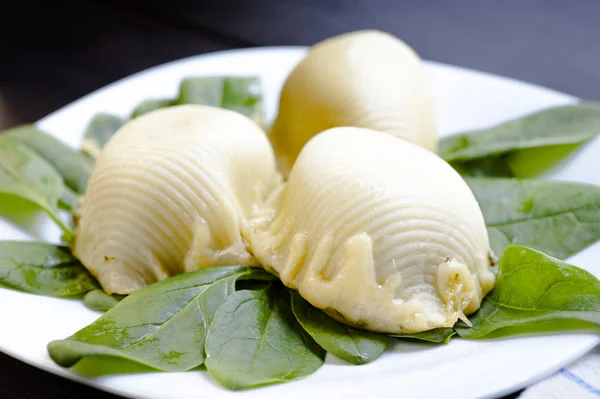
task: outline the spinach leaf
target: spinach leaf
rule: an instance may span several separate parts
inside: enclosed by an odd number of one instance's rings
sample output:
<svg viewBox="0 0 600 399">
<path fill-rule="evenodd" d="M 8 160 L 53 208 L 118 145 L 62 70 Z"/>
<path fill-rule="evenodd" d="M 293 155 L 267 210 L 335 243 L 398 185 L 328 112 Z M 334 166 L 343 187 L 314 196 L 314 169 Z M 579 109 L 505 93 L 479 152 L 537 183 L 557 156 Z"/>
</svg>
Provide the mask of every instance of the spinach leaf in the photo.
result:
<svg viewBox="0 0 600 399">
<path fill-rule="evenodd" d="M 104 312 L 109 310 L 118 304 L 126 296 L 116 294 L 110 295 L 106 294 L 102 289 L 96 289 L 88 292 L 83 298 L 83 302 L 85 306 L 92 310 Z"/>
<path fill-rule="evenodd" d="M 66 339 L 51 342 L 48 346 L 49 354 L 55 362 L 64 367 L 71 367 L 84 357 L 92 355 L 105 355 L 130 360 L 163 371 L 185 371 L 201 365 L 205 357 L 203 349 L 206 332 L 218 307 L 234 292 L 236 280 L 248 278 L 271 279 L 271 275 L 261 270 L 242 267 L 217 267 L 184 274 L 167 279 L 151 285 L 128 296 L 93 323 Z"/>
<path fill-rule="evenodd" d="M 0 140 L 10 140 L 21 144 L 34 152 L 54 167 L 63 178 L 65 185 L 75 193 L 82 194 L 85 190 L 90 173 L 92 169 L 92 164 L 84 155 L 68 146 L 59 140 L 48 134 L 30 125 L 25 125 L 5 131 L 0 137 Z"/>
<path fill-rule="evenodd" d="M 510 246 L 505 251 L 500 261 L 496 284 L 492 292 L 484 301 L 481 307 L 470 319 L 474 327 L 470 328 L 460 321 L 455 328 L 460 337 L 471 339 L 479 339 L 495 331 L 495 337 L 509 336 L 522 333 L 570 330 L 576 328 L 588 328 L 594 324 L 597 330 L 600 324 L 600 281 L 591 274 L 584 270 L 529 248 L 518 246 Z"/>
<path fill-rule="evenodd" d="M 368 363 L 374 360 L 381 355 L 386 348 L 387 344 L 387 339 L 386 335 L 372 333 L 358 330 L 335 320 L 303 299 L 298 293 L 292 292 L 292 306 L 293 314 L 304 329 L 323 349 L 335 356 L 350 363 L 359 365 Z"/>
<path fill-rule="evenodd" d="M 182 81 L 180 87 L 180 94 L 176 104 L 197 104 L 214 106 L 232 110 L 240 113 L 252 119 L 259 124 L 263 123 L 261 84 L 259 77 L 198 77 L 196 78 L 187 78 Z"/>
<path fill-rule="evenodd" d="M 507 246 L 513 244 L 531 247 L 553 256 L 564 259 L 576 253 L 600 239 L 600 187 L 576 183 L 564 182 L 484 178 L 465 178 L 479 203 L 485 219 L 492 249 L 497 254 L 501 254 Z"/>
<path fill-rule="evenodd" d="M 235 292 L 219 309 L 209 329 L 205 347 L 207 355 L 206 366 L 209 373 L 223 385 L 231 389 L 244 389 L 295 380 L 311 374 L 321 367 L 324 361 L 325 353 L 302 328 L 295 319 L 292 313 L 289 294 L 279 286 L 272 286 L 268 289 L 252 291 L 247 290 Z"/>
<path fill-rule="evenodd" d="M 136 107 L 132 113 L 131 118 L 132 119 L 136 118 L 142 115 L 155 110 L 175 105 L 175 100 L 167 99 L 149 99 L 151 100 L 146 100 L 141 103 Z"/>
<path fill-rule="evenodd" d="M 97 157 L 102 149 L 111 137 L 115 133 L 123 126 L 126 121 L 119 117 L 104 113 L 99 113 L 94 116 L 89 123 L 84 134 L 82 146 L 82 151 L 93 159 Z"/>
<path fill-rule="evenodd" d="M 426 341 L 434 343 L 445 343 L 447 344 L 456 333 L 453 328 L 439 328 L 431 330 L 412 334 L 394 334 L 389 336 L 393 337 L 403 339 Z"/>
<path fill-rule="evenodd" d="M 64 191 L 58 201 L 57 205 L 59 209 L 65 210 L 71 212 L 76 208 L 77 208 L 80 196 L 73 191 L 67 187 L 64 187 Z"/>
<path fill-rule="evenodd" d="M 597 135 L 600 131 L 600 103 L 585 102 L 578 104 L 552 108 L 510 121 L 489 129 L 458 134 L 440 140 L 439 155 L 458 169 L 461 173 L 469 175 L 487 175 L 507 177 L 530 177 L 540 173 L 563 159 L 579 146 Z M 487 157 L 493 160 L 486 162 Z M 491 169 L 489 165 L 497 165 Z"/>
<path fill-rule="evenodd" d="M 568 158 L 582 143 L 575 144 L 565 144 L 525 149 L 511 153 L 505 157 L 505 163 L 511 172 L 511 176 L 519 178 L 531 178 L 535 177 L 557 165 Z"/>
<path fill-rule="evenodd" d="M 460 163 L 451 163 L 451 166 L 463 177 L 469 176 L 478 177 L 514 177 L 513 173 L 506 163 L 503 157 L 490 156 L 490 157 L 485 158 L 473 161 L 469 161 Z"/>
<path fill-rule="evenodd" d="M 0 196 L 12 196 L 35 204 L 47 213 L 65 233 L 65 240 L 69 240 L 73 237 L 70 229 L 60 217 L 58 204 L 65 191 L 63 180 L 56 170 L 50 164 L 27 147 L 9 140 L 2 140 L 0 144 Z"/>
<path fill-rule="evenodd" d="M 68 248 L 44 243 L 6 241 L 0 243 L 0 285 L 36 294 L 57 297 L 68 297 L 83 294 L 98 287 L 95 280 L 88 272 L 70 253 Z"/>
</svg>

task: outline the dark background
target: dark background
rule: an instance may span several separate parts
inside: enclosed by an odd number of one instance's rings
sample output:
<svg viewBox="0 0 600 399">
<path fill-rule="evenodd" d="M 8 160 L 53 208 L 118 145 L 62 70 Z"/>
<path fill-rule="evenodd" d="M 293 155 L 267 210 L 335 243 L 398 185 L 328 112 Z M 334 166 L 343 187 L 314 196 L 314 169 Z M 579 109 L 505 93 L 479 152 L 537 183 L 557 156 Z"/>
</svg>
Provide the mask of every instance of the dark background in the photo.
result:
<svg viewBox="0 0 600 399">
<path fill-rule="evenodd" d="M 479 0 L 459 1 L 347 0 L 158 0 L 60 1 L 2 0 L 0 7 L 0 129 L 34 121 L 92 91 L 116 80 L 146 68 L 183 57 L 232 48 L 280 45 L 308 45 L 332 35 L 356 29 L 375 28 L 391 32 L 412 45 L 423 58 L 468 67 L 532 82 L 585 98 L 600 100 L 600 0 Z M 47 374 L 0 353 L 0 399 L 42 398 L 117 398 Z"/>
</svg>

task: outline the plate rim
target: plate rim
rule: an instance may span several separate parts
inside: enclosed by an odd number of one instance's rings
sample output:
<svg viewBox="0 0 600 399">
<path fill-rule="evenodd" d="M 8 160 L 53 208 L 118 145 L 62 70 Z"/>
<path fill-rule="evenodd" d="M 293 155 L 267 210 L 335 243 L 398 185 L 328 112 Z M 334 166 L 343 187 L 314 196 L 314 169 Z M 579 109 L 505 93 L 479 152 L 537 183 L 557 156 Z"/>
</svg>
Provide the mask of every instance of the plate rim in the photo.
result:
<svg viewBox="0 0 600 399">
<path fill-rule="evenodd" d="M 207 58 L 216 57 L 224 55 L 249 53 L 258 52 L 279 52 L 284 51 L 288 52 L 308 51 L 309 46 L 259 46 L 255 47 L 233 49 L 219 50 L 185 57 L 159 64 L 139 71 L 116 80 L 90 92 L 69 103 L 62 106 L 33 123 L 35 125 L 42 124 L 55 114 L 63 111 L 95 95 L 99 92 L 109 89 L 131 79 L 139 77 L 141 75 L 161 69 L 167 66 L 174 66 L 178 64 L 183 64 L 199 58 Z M 488 79 L 501 80 L 515 84 L 523 85 L 527 85 L 531 88 L 546 92 L 550 94 L 562 96 L 571 100 L 581 100 L 581 98 L 572 95 L 552 88 L 506 76 L 483 71 L 463 66 L 430 60 L 423 58 L 422 60 L 424 64 L 481 76 Z"/>
</svg>

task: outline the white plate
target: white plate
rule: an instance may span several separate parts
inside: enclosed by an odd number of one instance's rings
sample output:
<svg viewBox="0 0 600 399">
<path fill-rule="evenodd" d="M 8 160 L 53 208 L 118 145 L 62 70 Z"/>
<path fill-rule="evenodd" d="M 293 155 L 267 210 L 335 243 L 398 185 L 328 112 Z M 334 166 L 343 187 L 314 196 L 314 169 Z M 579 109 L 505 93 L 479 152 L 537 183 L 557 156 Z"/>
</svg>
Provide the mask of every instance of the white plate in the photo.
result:
<svg viewBox="0 0 600 399">
<path fill-rule="evenodd" d="M 243 398 L 372 397 L 451 398 L 472 398 L 500 396 L 519 389 L 549 375 L 586 352 L 600 341 L 597 337 L 583 334 L 524 338 L 484 342 L 452 341 L 448 346 L 398 342 L 379 359 L 366 366 L 349 366 L 329 356 L 326 365 L 313 375 L 301 381 L 242 392 L 230 392 L 212 382 L 205 372 L 126 374 L 85 379 L 55 365 L 47 355 L 46 346 L 49 341 L 66 337 L 93 321 L 99 314 L 86 309 L 80 302 L 41 297 L 0 288 L 0 350 L 37 367 L 124 396 L 159 399 L 212 398 Z M 175 97 L 180 79 L 192 75 L 260 75 L 263 81 L 268 118 L 274 117 L 281 82 L 305 52 L 303 48 L 267 48 L 224 52 L 181 60 L 134 75 L 91 94 L 41 120 L 39 126 L 74 146 L 79 146 L 83 130 L 94 112 L 106 112 L 127 116 L 139 101 L 154 97 Z M 575 98 L 550 90 L 495 76 L 430 62 L 426 66 L 435 91 L 439 124 L 442 134 L 482 127 L 546 107 L 573 102 Z M 600 175 L 595 153 L 600 153 L 600 140 L 594 140 L 551 177 L 600 184 Z M 0 220 L 0 239 L 27 239 L 33 236 L 58 242 L 58 232 L 46 218 L 40 216 L 26 229 L 18 228 Z M 572 262 L 600 276 L 600 243 L 573 257 Z"/>
</svg>

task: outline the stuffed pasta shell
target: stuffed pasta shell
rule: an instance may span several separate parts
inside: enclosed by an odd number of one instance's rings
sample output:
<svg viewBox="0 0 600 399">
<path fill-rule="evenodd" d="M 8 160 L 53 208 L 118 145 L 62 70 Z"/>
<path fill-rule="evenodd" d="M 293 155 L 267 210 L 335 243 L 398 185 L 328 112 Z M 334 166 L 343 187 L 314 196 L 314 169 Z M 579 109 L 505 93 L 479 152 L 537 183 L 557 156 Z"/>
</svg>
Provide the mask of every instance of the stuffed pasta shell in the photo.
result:
<svg viewBox="0 0 600 399">
<path fill-rule="evenodd" d="M 385 132 L 410 141 L 435 152 L 437 145 L 437 137 L 433 102 L 420 59 L 416 53 L 402 41 L 389 34 L 377 31 L 359 31 L 327 39 L 312 47 L 306 57 L 298 64 L 285 81 L 280 97 L 279 112 L 270 134 L 281 170 L 287 174 L 301 149 L 311 137 L 328 128 L 344 126 L 363 127 Z"/>
<path fill-rule="evenodd" d="M 256 258 L 268 269 L 277 274 L 285 285 L 296 290 L 309 302 L 348 324 L 373 331 L 391 333 L 413 333 L 440 327 L 448 327 L 478 309 L 484 296 L 494 286 L 494 275 L 490 270 L 492 256 L 482 213 L 468 185 L 448 164 L 434 154 L 416 145 L 387 134 L 367 129 L 346 127 L 330 129 L 316 136 L 304 147 L 292 169 L 285 187 L 275 192 L 269 200 L 273 209 L 272 218 L 248 221 L 244 225 L 244 233 Z"/>
<path fill-rule="evenodd" d="M 114 135 L 98 157 L 85 194 L 76 215 L 76 236 L 73 252 L 97 278 L 108 293 L 128 294 L 154 282 L 179 273 L 217 265 L 257 265 L 240 235 L 240 222 L 261 207 L 263 199 L 279 181 L 275 166 L 275 158 L 265 133 L 251 120 L 235 112 L 206 106 L 186 105 L 158 110 L 128 122 Z"/>
</svg>

